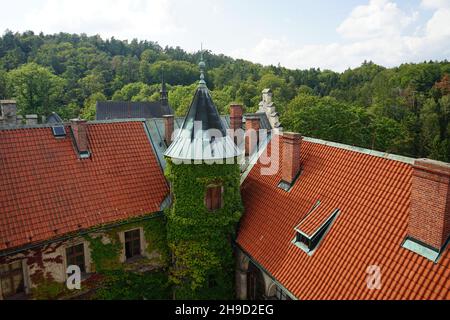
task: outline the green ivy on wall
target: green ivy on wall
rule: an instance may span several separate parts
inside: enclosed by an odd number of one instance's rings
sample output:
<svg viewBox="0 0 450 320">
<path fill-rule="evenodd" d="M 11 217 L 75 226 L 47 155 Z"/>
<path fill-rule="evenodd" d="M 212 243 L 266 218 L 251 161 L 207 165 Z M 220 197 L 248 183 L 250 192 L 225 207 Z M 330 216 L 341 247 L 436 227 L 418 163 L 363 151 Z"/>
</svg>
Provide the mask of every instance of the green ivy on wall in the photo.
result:
<svg viewBox="0 0 450 320">
<path fill-rule="evenodd" d="M 120 260 L 120 256 L 123 246 L 119 238 L 119 233 L 126 231 L 143 227 L 145 240 L 147 245 L 146 252 L 150 255 L 157 253 L 159 257 L 152 259 L 155 263 L 155 259 L 163 267 L 167 265 L 169 256 L 166 235 L 165 218 L 160 216 L 138 221 L 131 220 L 102 234 L 105 234 L 108 240 L 105 244 L 102 241 L 103 236 L 94 237 L 86 234 L 85 239 L 89 242 L 91 251 L 91 258 L 93 262 L 95 271 L 99 273 L 103 273 L 120 270 L 124 270 L 126 266 Z"/>
<path fill-rule="evenodd" d="M 234 297 L 233 285 L 234 273 L 234 264 L 231 240 L 235 235 L 236 225 L 240 218 L 243 211 L 240 190 L 240 170 L 238 165 L 218 164 L 209 165 L 205 164 L 186 164 L 176 165 L 169 159 L 167 159 L 166 175 L 171 184 L 173 199 L 172 207 L 166 211 L 167 221 L 167 234 L 168 244 L 173 256 L 173 265 L 170 269 L 169 277 L 175 288 L 175 298 L 180 299 L 228 299 Z M 219 183 L 224 187 L 223 208 L 213 212 L 208 211 L 204 202 L 207 186 Z"/>
<path fill-rule="evenodd" d="M 170 288 L 168 284 L 167 273 L 167 266 L 169 259 L 169 252 L 167 244 L 166 227 L 166 221 L 164 216 L 156 216 L 149 219 L 136 221 L 132 220 L 100 234 L 97 237 L 89 235 L 85 236 L 90 245 L 91 253 L 91 257 L 95 271 L 104 276 L 100 287 L 94 296 L 93 299 L 110 300 L 167 299 L 170 297 Z M 151 258 L 143 258 L 131 264 L 121 263 L 120 257 L 123 246 L 119 238 L 119 233 L 138 228 L 143 228 L 146 245 L 146 252 Z M 156 267 L 157 271 L 147 272 L 137 272 L 133 269 L 139 266 L 147 266 L 152 265 Z M 108 240 L 104 242 L 101 240 L 106 236 Z"/>
</svg>

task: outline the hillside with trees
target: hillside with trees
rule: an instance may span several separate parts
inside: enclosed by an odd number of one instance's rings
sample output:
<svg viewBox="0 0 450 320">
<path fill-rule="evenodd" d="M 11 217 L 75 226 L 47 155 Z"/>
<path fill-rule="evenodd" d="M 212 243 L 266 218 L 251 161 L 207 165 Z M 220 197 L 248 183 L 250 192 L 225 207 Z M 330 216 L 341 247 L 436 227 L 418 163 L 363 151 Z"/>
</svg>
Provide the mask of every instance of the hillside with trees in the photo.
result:
<svg viewBox="0 0 450 320">
<path fill-rule="evenodd" d="M 230 102 L 241 102 L 248 112 L 256 111 L 262 89 L 270 87 L 285 130 L 300 132 L 304 135 L 413 157 L 425 157 L 450 162 L 450 63 L 446 61 L 439 62 L 431 61 L 418 64 L 406 64 L 393 68 L 385 68 L 370 62 L 364 62 L 359 68 L 346 70 L 342 73 L 321 69 L 292 70 L 277 66 L 264 66 L 246 61 L 205 52 L 204 56 L 208 67 L 207 82 L 219 111 L 226 114 Z M 201 53 L 188 53 L 178 47 L 162 47 L 155 42 L 134 40 L 130 42 L 92 36 L 60 33 L 53 35 L 36 34 L 29 32 L 19 34 L 7 30 L 0 39 L 0 99 L 17 99 L 20 114 L 47 115 L 55 111 L 65 119 L 81 116 L 90 119 L 95 118 L 95 102 L 105 100 L 151 101 L 158 100 L 162 71 L 168 84 L 170 103 L 178 115 L 184 115 L 191 101 L 199 75 L 197 64 Z"/>
</svg>

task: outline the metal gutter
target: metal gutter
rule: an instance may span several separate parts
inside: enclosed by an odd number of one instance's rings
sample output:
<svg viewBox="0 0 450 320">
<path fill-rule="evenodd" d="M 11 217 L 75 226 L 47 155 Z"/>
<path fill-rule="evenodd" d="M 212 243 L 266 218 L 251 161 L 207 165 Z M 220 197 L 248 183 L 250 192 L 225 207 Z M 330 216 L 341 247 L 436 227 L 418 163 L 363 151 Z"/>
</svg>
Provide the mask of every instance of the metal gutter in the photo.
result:
<svg viewBox="0 0 450 320">
<path fill-rule="evenodd" d="M 145 120 L 141 123 L 143 123 L 144 130 L 150 143 L 153 150 L 154 155 L 157 160 L 162 171 L 164 172 L 164 168 L 160 159 L 158 156 L 158 154 L 155 146 L 150 134 L 149 129 L 147 125 L 147 123 Z"/>
<path fill-rule="evenodd" d="M 265 140 L 262 144 L 260 144 L 258 152 L 253 154 L 252 156 L 247 159 L 249 163 L 245 170 L 242 174 L 241 176 L 241 180 L 240 184 L 242 185 L 254 166 L 258 161 L 262 154 L 264 152 L 272 138 L 272 133 L 270 132 Z"/>
<path fill-rule="evenodd" d="M 338 148 L 346 150 L 365 154 L 386 159 L 397 161 L 413 165 L 416 159 L 409 157 L 397 155 L 365 148 L 347 145 L 339 143 L 327 141 L 319 139 L 304 137 L 304 141 L 306 141 L 319 144 Z"/>
</svg>

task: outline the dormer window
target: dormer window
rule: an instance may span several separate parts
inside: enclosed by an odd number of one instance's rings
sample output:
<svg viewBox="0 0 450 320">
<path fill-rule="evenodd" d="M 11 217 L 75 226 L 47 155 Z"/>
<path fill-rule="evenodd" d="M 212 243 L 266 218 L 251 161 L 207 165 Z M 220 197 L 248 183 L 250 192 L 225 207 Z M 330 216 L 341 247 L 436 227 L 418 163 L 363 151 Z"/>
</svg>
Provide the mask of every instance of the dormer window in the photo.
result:
<svg viewBox="0 0 450 320">
<path fill-rule="evenodd" d="M 219 184 L 215 184 L 217 185 L 211 185 L 207 186 L 205 197 L 205 204 L 208 210 L 212 212 L 221 209 L 223 206 L 223 186 Z"/>
<path fill-rule="evenodd" d="M 317 201 L 317 203 L 310 212 L 295 229 L 296 233 L 295 239 L 292 242 L 297 246 L 311 256 L 319 246 L 322 241 L 336 219 L 339 213 L 339 209 L 330 210 L 328 206 L 324 205 Z"/>
</svg>

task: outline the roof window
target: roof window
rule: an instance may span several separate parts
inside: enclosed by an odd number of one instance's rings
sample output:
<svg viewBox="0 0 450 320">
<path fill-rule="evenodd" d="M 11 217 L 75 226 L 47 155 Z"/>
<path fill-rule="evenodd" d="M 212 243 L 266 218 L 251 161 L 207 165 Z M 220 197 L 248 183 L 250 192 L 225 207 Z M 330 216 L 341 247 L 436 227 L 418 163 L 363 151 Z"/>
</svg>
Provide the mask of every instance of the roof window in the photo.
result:
<svg viewBox="0 0 450 320">
<path fill-rule="evenodd" d="M 65 127 L 62 125 L 58 126 L 53 126 L 52 128 L 52 132 L 54 136 L 54 137 L 58 138 L 62 138 L 66 137 L 66 134 Z"/>
<path fill-rule="evenodd" d="M 296 233 L 294 240 L 291 242 L 294 244 L 307 253 L 307 254 L 312 255 L 318 247 L 330 229 L 339 214 L 339 209 L 330 210 L 328 206 L 318 201 L 311 210 L 295 229 Z"/>
</svg>

